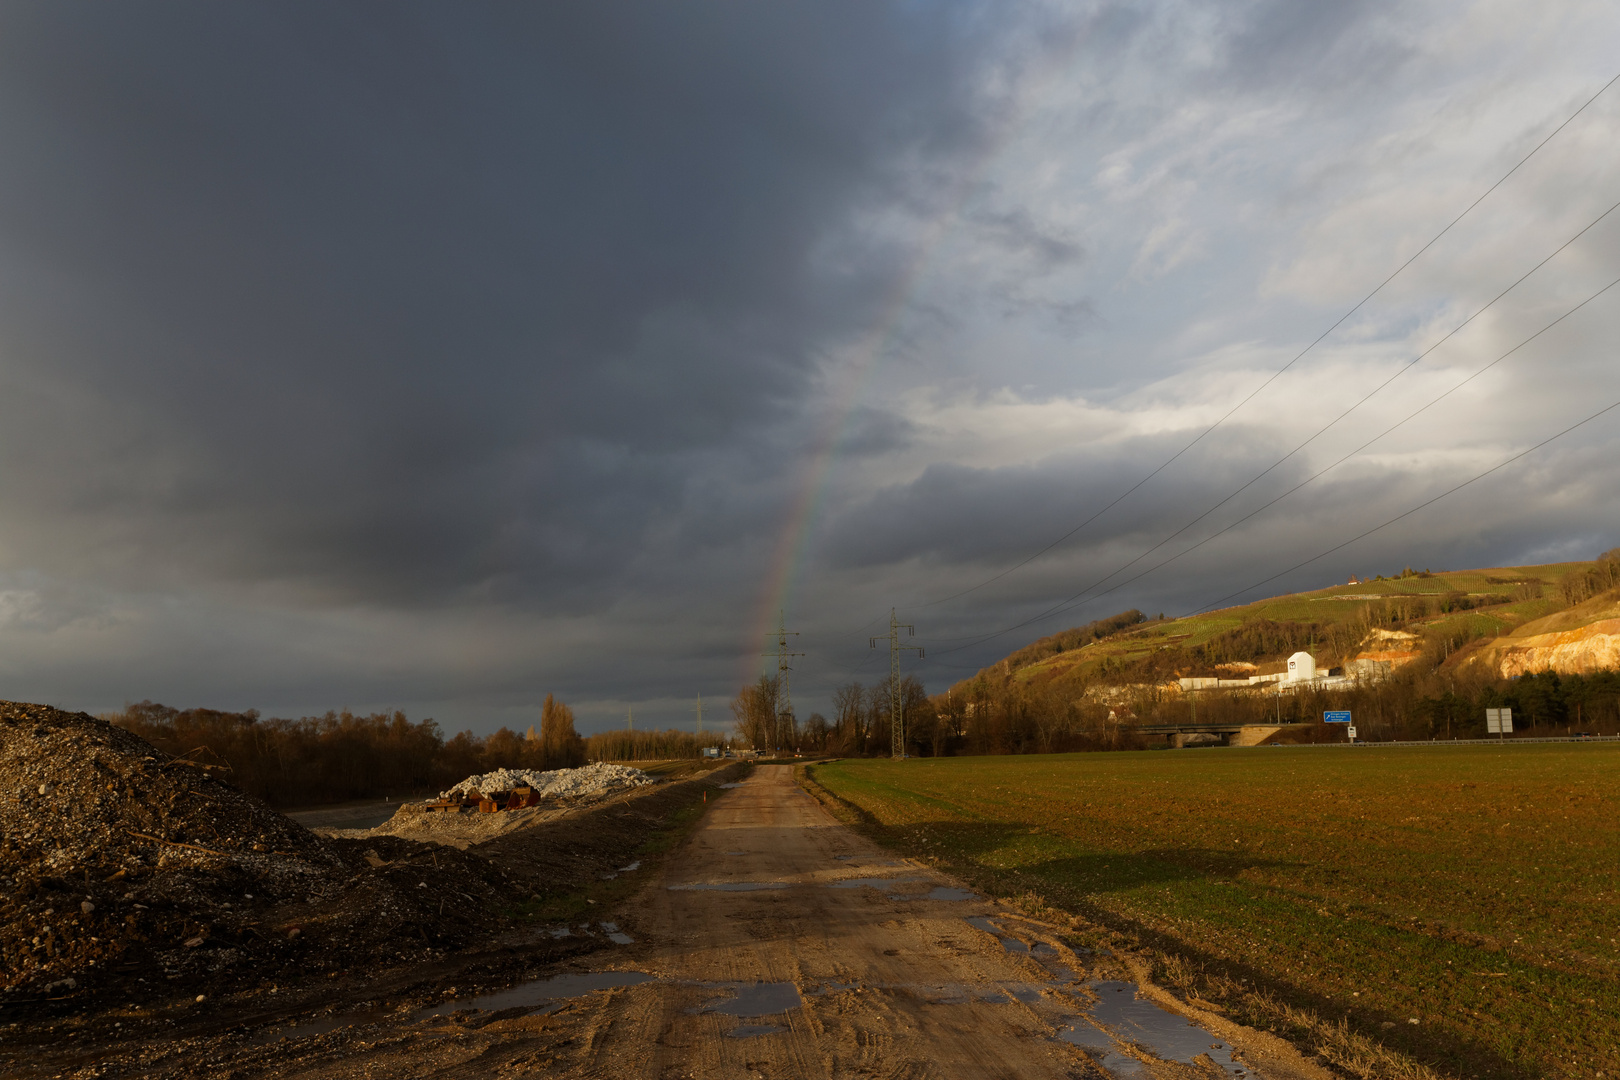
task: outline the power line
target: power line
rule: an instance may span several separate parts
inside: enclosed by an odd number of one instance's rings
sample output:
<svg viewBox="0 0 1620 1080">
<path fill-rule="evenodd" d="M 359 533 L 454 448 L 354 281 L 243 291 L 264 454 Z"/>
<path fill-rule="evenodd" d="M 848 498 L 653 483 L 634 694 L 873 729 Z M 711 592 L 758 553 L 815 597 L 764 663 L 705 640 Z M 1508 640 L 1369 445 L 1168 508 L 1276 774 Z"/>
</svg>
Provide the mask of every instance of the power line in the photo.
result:
<svg viewBox="0 0 1620 1080">
<path fill-rule="evenodd" d="M 1143 571 L 1117 583 L 1108 589 L 1093 596 L 1086 597 L 1087 593 L 1158 548 L 1208 515 L 1252 484 L 1254 480 L 1245 485 L 1190 523 L 1133 560 L 1050 608 L 1021 622 L 964 645 L 941 651 L 943 653 L 950 653 L 962 650 L 992 639 L 997 636 L 1023 627 L 1069 608 L 1078 601 L 1082 604 L 1091 602 L 1116 591 L 1180 559 L 1255 517 L 1278 502 L 1311 483 L 1347 460 L 1361 453 L 1371 446 L 1407 423 L 1459 389 L 1540 337 L 1592 302 L 1620 284 L 1620 278 L 1617 278 L 1590 295 L 1549 322 L 1541 328 L 1442 393 L 1389 427 L 1299 483 L 1214 533 L 1200 540 L 1182 551 Z M 1620 206 L 1619 202 L 1602 216 L 1598 220 Z M 1316 437 L 1312 435 L 1312 439 L 1301 444 L 1301 448 Z M 1296 452 L 1299 447 L 1277 463 Z M 1378 388 L 1388 384 L 1392 377 Z M 1362 398 L 1363 403 L 1372 395 Z M 1469 318 L 1477 317 L 1477 313 Z M 1270 467 L 1265 472 L 1271 472 Z M 1583 229 L 1582 233 L 1588 230 Z"/>
<path fill-rule="evenodd" d="M 785 612 L 782 617 L 777 636 L 777 643 L 775 652 L 768 651 L 761 654 L 767 657 L 775 657 L 778 662 L 778 670 L 773 721 L 773 750 L 783 747 L 782 737 L 785 727 L 790 723 L 791 709 L 789 686 L 790 658 L 803 657 L 805 653 L 789 651 L 787 637 L 799 636 L 799 632 L 790 632 L 785 630 Z"/>
<path fill-rule="evenodd" d="M 1273 575 L 1219 599 L 1205 604 L 1190 614 L 1195 614 L 1215 608 L 1240 595 L 1266 584 L 1338 551 L 1387 527 L 1427 507 L 1525 457 L 1539 449 L 1620 407 L 1620 399 L 1574 424 L 1438 495 L 1356 536 Z"/>
<path fill-rule="evenodd" d="M 1620 284 L 1620 278 L 1616 278 L 1593 294 L 1562 314 L 1522 341 L 1405 417 L 1302 481 L 1240 518 L 1168 559 L 1114 587 L 1109 593 L 1175 561 L 1243 524 L 1373 445 L 1496 365 L 1529 344 L 1576 312 Z"/>
<path fill-rule="evenodd" d="M 1409 361 L 1326 424 L 1255 476 L 1176 531 L 1114 572 L 1120 572 L 1182 534 L 1234 499 L 1326 433 L 1460 332 L 1587 232 L 1620 207 L 1620 202 L 1616 202 L 1493 298 L 1422 352 Z M 1584 301 L 1565 316 L 1588 302 Z"/>
<path fill-rule="evenodd" d="M 905 650 L 915 650 L 921 660 L 925 655 L 922 647 L 900 644 L 899 631 L 904 628 L 910 637 L 915 635 L 915 626 L 908 624 L 899 624 L 895 610 L 891 609 L 888 638 L 891 670 L 890 688 L 891 698 L 890 722 L 891 730 L 891 758 L 900 759 L 905 757 L 905 745 L 902 690 L 900 676 L 900 653 Z M 869 641 L 869 647 L 875 650 L 879 639 L 873 636 Z"/>
<path fill-rule="evenodd" d="M 1078 533 L 1150 481 L 1221 426 L 1236 413 L 1296 364 L 1330 334 L 1364 306 L 1458 224 L 1620 79 L 1618 73 L 1580 106 L 1439 232 L 1296 355 L 1213 423 L 1122 494 L 1043 548 L 1014 565 L 969 588 L 923 605 L 927 607 L 936 606 L 972 593 L 1018 570 L 1046 554 Z"/>
</svg>

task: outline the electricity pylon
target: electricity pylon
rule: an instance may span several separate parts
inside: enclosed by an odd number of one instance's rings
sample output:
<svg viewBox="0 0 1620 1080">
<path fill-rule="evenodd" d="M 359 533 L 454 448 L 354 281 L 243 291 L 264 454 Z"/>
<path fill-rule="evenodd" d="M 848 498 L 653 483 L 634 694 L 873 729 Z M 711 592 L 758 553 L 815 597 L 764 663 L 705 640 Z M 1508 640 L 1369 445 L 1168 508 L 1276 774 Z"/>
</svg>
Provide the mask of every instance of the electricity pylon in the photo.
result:
<svg viewBox="0 0 1620 1080">
<path fill-rule="evenodd" d="M 891 758 L 896 759 L 905 758 L 905 745 L 902 694 L 900 678 L 900 654 L 902 650 L 916 650 L 920 660 L 925 655 L 921 646 L 901 645 L 898 631 L 903 628 L 908 632 L 908 636 L 915 636 L 914 625 L 898 623 L 895 610 L 891 609 L 890 627 L 888 637 L 891 660 Z M 869 641 L 869 647 L 876 648 L 879 639 L 873 636 Z"/>
<path fill-rule="evenodd" d="M 801 657 L 806 654 L 788 651 L 787 636 L 798 636 L 799 632 L 790 632 L 785 630 L 785 612 L 777 633 L 776 651 L 765 651 L 762 656 L 778 658 L 778 673 L 772 737 L 773 748 L 780 748 L 784 718 L 791 715 L 789 687 L 790 657 Z"/>
<path fill-rule="evenodd" d="M 701 737 L 702 731 L 702 709 L 701 694 L 697 694 L 695 710 L 697 719 L 697 735 Z"/>
</svg>

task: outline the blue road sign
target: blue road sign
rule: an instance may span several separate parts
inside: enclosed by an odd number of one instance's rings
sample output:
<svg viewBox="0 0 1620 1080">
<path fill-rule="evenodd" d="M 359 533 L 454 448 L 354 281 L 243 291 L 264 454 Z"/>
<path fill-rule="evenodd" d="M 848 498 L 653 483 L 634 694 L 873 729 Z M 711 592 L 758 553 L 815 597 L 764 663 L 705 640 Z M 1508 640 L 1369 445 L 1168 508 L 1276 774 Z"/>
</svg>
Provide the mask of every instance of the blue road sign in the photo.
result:
<svg viewBox="0 0 1620 1080">
<path fill-rule="evenodd" d="M 1348 724 L 1352 722 L 1352 713 L 1348 710 L 1330 710 L 1324 712 L 1324 721 L 1328 723 L 1341 723 Z"/>
</svg>

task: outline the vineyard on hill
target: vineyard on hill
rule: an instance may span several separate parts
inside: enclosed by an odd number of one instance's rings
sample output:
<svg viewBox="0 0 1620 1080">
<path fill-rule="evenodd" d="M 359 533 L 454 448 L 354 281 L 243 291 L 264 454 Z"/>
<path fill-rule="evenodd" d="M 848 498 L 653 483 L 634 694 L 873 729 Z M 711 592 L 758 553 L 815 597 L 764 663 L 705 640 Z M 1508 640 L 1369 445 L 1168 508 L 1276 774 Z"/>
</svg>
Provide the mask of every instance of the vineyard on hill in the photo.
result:
<svg viewBox="0 0 1620 1080">
<path fill-rule="evenodd" d="M 1484 707 L 1514 708 L 1516 725 L 1529 732 L 1620 731 L 1620 552 L 1619 548 L 1593 561 L 1464 571 L 1412 570 L 1174 620 L 1128 611 L 1035 641 L 931 699 L 934 713 L 912 723 L 911 739 L 920 753 L 1045 752 L 1149 745 L 1135 734 L 1137 726 L 1199 720 L 1214 723 L 1313 723 L 1329 708 L 1353 709 L 1362 737 L 1377 739 L 1457 738 L 1484 735 Z M 1227 693 L 1186 693 L 1181 679 L 1243 680 L 1282 673 L 1291 653 L 1309 652 L 1324 673 L 1368 672 L 1375 676 L 1276 693 L 1274 683 Z M 1317 723 L 1277 736 L 1290 742 L 1342 739 L 1342 731 Z"/>
</svg>

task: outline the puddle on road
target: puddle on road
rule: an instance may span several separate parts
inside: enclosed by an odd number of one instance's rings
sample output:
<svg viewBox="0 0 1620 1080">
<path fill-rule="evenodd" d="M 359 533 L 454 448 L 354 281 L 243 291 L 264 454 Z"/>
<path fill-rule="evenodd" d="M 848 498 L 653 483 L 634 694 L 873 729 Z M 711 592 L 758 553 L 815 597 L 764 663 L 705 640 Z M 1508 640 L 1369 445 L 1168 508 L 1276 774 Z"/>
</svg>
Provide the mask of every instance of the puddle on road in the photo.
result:
<svg viewBox="0 0 1620 1080">
<path fill-rule="evenodd" d="M 923 899 L 943 901 L 968 901 L 981 899 L 978 895 L 966 889 L 944 886 L 936 886 L 925 895 Z"/>
<path fill-rule="evenodd" d="M 995 936 L 1006 952 L 1029 954 L 1029 947 L 1023 942 L 1006 934 L 987 917 L 983 916 L 968 917 L 964 920 L 975 928 Z"/>
<path fill-rule="evenodd" d="M 804 1004 L 795 985 L 789 982 L 720 983 L 716 988 L 731 995 L 713 1000 L 688 1011 L 692 1013 L 712 1013 L 748 1019 L 783 1014 Z M 727 1038 L 750 1038 L 790 1030 L 785 1026 L 777 1024 L 740 1024 L 725 1032 Z"/>
<path fill-rule="evenodd" d="M 847 889 L 866 887 L 878 889 L 886 889 L 896 885 L 924 883 L 927 879 L 912 877 L 870 877 L 844 879 L 830 883 L 830 888 Z"/>
<path fill-rule="evenodd" d="M 1134 984 L 1110 981 L 1086 984 L 1098 995 L 1098 1003 L 1091 1011 L 1092 1017 L 1111 1028 L 1123 1038 L 1146 1047 L 1163 1060 L 1189 1063 L 1199 1054 L 1206 1054 L 1231 1075 L 1252 1073 L 1248 1067 L 1232 1059 L 1230 1046 L 1184 1017 L 1167 1011 L 1139 995 Z"/>
<path fill-rule="evenodd" d="M 795 985 L 790 982 L 719 983 L 717 989 L 730 992 L 731 996 L 710 1001 L 693 1012 L 709 1012 L 748 1018 L 777 1014 L 801 1007 L 803 1003 Z"/>
<path fill-rule="evenodd" d="M 640 860 L 635 860 L 624 867 L 618 869 L 618 873 L 628 873 L 638 870 L 640 866 Z"/>
<path fill-rule="evenodd" d="M 620 931 L 616 922 L 601 922 L 599 925 L 611 941 L 617 944 L 623 945 L 634 944 L 634 939 Z"/>
<path fill-rule="evenodd" d="M 988 916 L 967 917 L 965 921 L 975 928 L 995 936 L 1007 952 L 1030 955 L 1044 961 L 1053 959 L 1061 955 L 1056 947 L 1047 942 L 1037 940 L 1031 945 L 1006 933 L 992 922 Z"/>
<path fill-rule="evenodd" d="M 973 901 L 981 899 L 978 895 L 961 888 L 937 885 L 930 888 L 925 893 L 909 892 L 887 892 L 887 898 L 893 900 Z M 862 887 L 887 890 L 895 886 L 918 884 L 926 885 L 929 879 L 917 877 L 867 877 L 845 879 L 830 883 L 831 888 L 848 889 Z"/>
<path fill-rule="evenodd" d="M 462 1010 L 493 1011 L 506 1008 L 539 1005 L 560 999 L 579 997 L 595 991 L 639 985 L 656 980 L 656 976 L 640 971 L 604 971 L 598 972 L 559 975 L 526 983 L 509 989 L 464 1000 L 454 999 L 435 1006 L 422 1009 L 413 1014 L 416 1019 L 445 1015 Z"/>
<path fill-rule="evenodd" d="M 669 891 L 712 891 L 737 892 L 785 889 L 789 887 L 786 883 L 776 882 L 721 882 L 717 883 L 692 883 L 667 886 Z"/>
<path fill-rule="evenodd" d="M 1142 1062 L 1116 1049 L 1111 1038 L 1107 1034 L 1086 1021 L 1076 1018 L 1072 1024 L 1059 1030 L 1058 1039 L 1076 1046 L 1086 1051 L 1101 1067 L 1118 1080 L 1147 1080 L 1148 1075 Z"/>
</svg>

